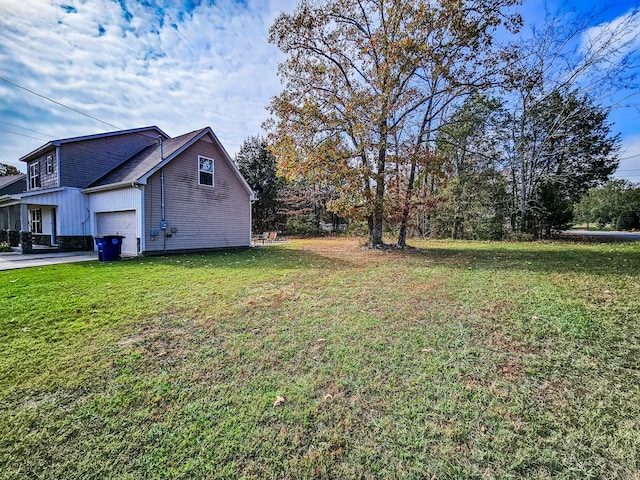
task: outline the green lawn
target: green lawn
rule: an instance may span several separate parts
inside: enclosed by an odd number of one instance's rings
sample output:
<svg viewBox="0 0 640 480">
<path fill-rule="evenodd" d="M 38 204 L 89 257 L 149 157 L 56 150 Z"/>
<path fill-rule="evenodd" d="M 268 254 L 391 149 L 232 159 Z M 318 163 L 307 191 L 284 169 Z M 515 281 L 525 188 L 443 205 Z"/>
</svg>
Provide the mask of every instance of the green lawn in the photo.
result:
<svg viewBox="0 0 640 480">
<path fill-rule="evenodd" d="M 361 248 L 358 240 L 311 240 L 248 251 L 148 258 L 109 263 L 91 262 L 0 272 L 0 479 L 207 478 L 613 478 L 640 479 L 640 244 L 413 242 L 417 249 L 386 252 Z M 277 396 L 285 397 L 284 403 L 274 406 Z"/>
</svg>

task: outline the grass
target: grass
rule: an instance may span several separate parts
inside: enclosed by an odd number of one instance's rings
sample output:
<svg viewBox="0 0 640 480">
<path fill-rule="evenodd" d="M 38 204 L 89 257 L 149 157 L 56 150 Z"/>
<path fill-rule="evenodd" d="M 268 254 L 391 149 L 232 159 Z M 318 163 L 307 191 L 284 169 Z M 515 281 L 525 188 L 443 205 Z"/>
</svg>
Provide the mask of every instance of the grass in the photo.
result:
<svg viewBox="0 0 640 480">
<path fill-rule="evenodd" d="M 640 478 L 640 278 L 640 244 L 619 244 L 414 242 L 418 249 L 400 252 L 369 251 L 353 240 L 308 240 L 248 251 L 136 259 L 111 263 L 82 263 L 0 272 L 0 479 L 37 478 L 530 478 Z M 283 404 L 273 407 L 277 396 L 286 397 Z"/>
</svg>

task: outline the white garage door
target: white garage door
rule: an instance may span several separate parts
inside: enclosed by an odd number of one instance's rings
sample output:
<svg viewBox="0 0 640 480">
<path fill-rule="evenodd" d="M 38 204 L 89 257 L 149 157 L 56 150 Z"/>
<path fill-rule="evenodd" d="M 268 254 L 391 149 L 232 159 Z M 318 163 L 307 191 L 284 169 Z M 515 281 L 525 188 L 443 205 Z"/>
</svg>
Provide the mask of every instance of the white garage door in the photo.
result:
<svg viewBox="0 0 640 480">
<path fill-rule="evenodd" d="M 136 222 L 136 212 L 132 210 L 130 211 L 125 211 L 98 213 L 96 214 L 97 228 L 97 236 L 112 235 L 124 235 L 122 246 L 122 254 L 127 255 L 137 255 Z"/>
</svg>

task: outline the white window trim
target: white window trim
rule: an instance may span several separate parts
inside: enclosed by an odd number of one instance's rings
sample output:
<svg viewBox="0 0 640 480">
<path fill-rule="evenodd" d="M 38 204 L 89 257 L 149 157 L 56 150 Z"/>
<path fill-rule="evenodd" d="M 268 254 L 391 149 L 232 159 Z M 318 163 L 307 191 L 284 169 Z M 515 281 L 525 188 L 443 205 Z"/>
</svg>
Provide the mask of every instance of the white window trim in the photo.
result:
<svg viewBox="0 0 640 480">
<path fill-rule="evenodd" d="M 31 189 L 40 188 L 41 184 L 40 171 L 40 165 L 39 160 L 35 162 L 30 164 L 29 167 L 29 187 L 31 191 Z"/>
<path fill-rule="evenodd" d="M 37 234 L 42 234 L 43 230 L 42 219 L 42 213 L 41 209 L 31 209 L 30 212 L 30 224 L 31 232 Z M 33 218 L 37 216 L 39 218 Z M 36 228 L 36 224 L 38 227 L 40 228 Z"/>
<path fill-rule="evenodd" d="M 207 187 L 214 187 L 215 183 L 215 164 L 214 159 L 207 157 L 198 155 L 198 167 L 197 178 L 198 184 Z M 209 160 L 211 163 L 211 172 L 206 171 L 201 169 L 200 165 L 202 160 Z M 211 184 L 203 183 L 201 181 L 201 173 L 210 174 L 211 176 Z"/>
<path fill-rule="evenodd" d="M 46 158 L 46 166 L 45 168 L 46 174 L 52 174 L 54 169 L 53 168 L 53 157 L 52 155 L 48 155 Z"/>
</svg>

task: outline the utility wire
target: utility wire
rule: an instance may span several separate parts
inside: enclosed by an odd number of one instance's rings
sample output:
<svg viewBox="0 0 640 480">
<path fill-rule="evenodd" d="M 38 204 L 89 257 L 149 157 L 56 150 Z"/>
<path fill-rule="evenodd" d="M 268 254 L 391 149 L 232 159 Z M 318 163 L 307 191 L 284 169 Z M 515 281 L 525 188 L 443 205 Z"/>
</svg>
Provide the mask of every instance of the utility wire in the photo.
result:
<svg viewBox="0 0 640 480">
<path fill-rule="evenodd" d="M 121 130 L 122 128 L 109 123 L 102 120 L 98 118 L 66 105 L 50 98 L 46 96 L 33 91 L 27 88 L 10 81 L 4 78 L 0 77 L 0 80 L 15 87 L 19 88 L 39 97 L 40 97 L 60 106 L 80 114 L 94 120 L 109 126 L 116 129 Z"/>
<path fill-rule="evenodd" d="M 0 131 L 2 131 L 25 137 L 34 139 L 42 141 L 48 141 L 45 139 L 36 137 L 20 133 L 7 130 L 3 128 L 0 128 Z"/>
<path fill-rule="evenodd" d="M 636 154 L 626 157 L 624 157 L 617 160 L 626 160 L 638 157 L 640 157 L 640 154 Z"/>
<path fill-rule="evenodd" d="M 0 120 L 0 124 L 1 123 L 17 128 L 35 133 L 48 137 L 53 138 L 53 136 L 43 132 L 35 131 L 35 130 L 24 127 L 8 122 Z"/>
</svg>

